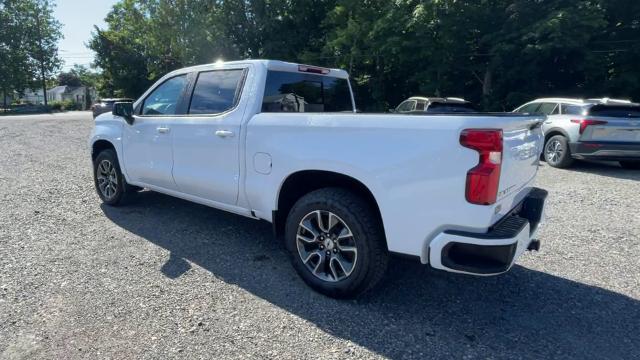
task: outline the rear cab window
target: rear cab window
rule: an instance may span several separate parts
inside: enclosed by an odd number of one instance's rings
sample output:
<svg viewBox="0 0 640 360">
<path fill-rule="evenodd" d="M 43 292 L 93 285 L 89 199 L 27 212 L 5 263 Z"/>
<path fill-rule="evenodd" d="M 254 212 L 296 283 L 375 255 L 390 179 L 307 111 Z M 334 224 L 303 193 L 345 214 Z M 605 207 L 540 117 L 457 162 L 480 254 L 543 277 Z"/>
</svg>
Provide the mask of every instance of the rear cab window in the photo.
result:
<svg viewBox="0 0 640 360">
<path fill-rule="evenodd" d="M 262 112 L 268 113 L 279 112 L 297 112 L 301 113 L 318 112 L 353 112 L 353 106 L 349 84 L 347 79 L 313 74 L 268 70 L 262 106 Z"/>
<path fill-rule="evenodd" d="M 202 114 L 219 114 L 230 110 L 236 106 L 239 99 L 245 70 L 241 69 L 226 69 L 222 70 L 217 70 L 201 72 L 198 74 L 191 98 L 188 113 L 193 115 Z"/>
</svg>

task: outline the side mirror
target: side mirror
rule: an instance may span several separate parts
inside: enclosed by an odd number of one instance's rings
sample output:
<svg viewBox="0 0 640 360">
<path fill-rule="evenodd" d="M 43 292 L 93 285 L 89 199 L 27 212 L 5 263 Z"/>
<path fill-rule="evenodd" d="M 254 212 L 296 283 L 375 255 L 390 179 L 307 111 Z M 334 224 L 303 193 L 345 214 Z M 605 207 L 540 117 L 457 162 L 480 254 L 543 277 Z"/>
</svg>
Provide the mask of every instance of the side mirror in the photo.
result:
<svg viewBox="0 0 640 360">
<path fill-rule="evenodd" d="M 395 113 L 396 112 L 395 108 L 391 108 L 387 111 L 390 113 Z"/>
<path fill-rule="evenodd" d="M 127 123 L 131 125 L 133 123 L 134 119 L 133 115 L 134 111 L 133 107 L 133 103 L 129 102 L 116 102 L 113 106 L 112 115 L 123 117 Z"/>
</svg>

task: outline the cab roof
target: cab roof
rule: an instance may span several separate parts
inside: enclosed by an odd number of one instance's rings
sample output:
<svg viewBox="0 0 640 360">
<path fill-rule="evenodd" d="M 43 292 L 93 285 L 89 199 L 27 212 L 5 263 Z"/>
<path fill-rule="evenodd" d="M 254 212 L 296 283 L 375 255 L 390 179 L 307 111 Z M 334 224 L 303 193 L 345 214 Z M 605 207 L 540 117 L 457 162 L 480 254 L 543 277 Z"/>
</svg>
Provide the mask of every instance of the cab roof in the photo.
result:
<svg viewBox="0 0 640 360">
<path fill-rule="evenodd" d="M 264 67 L 268 70 L 272 70 L 290 72 L 306 72 L 301 70 L 303 68 L 315 70 L 326 70 L 326 73 L 322 73 L 312 72 L 316 75 L 322 75 L 340 78 L 348 79 L 349 75 L 345 70 L 333 68 L 326 68 L 318 66 L 295 63 L 287 62 L 278 60 L 256 59 L 246 59 L 248 60 L 228 61 L 218 61 L 214 63 L 205 64 L 188 67 L 173 71 L 173 72 L 167 75 L 173 76 L 179 74 L 197 71 L 209 70 L 236 65 L 240 66 L 251 65 L 256 65 Z M 305 71 L 310 73 L 312 71 Z"/>
</svg>

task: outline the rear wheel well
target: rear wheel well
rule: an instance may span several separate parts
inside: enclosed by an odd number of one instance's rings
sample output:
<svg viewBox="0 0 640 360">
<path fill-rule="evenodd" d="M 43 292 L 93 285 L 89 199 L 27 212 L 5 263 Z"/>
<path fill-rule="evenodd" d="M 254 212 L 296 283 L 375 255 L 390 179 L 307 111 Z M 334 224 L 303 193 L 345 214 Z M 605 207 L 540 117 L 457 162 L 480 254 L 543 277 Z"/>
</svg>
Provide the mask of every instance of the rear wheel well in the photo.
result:
<svg viewBox="0 0 640 360">
<path fill-rule="evenodd" d="M 112 143 L 106 140 L 99 140 L 95 142 L 94 142 L 92 146 L 92 160 L 94 161 L 101 152 L 107 149 L 113 149 L 115 152 L 115 148 Z"/>
<path fill-rule="evenodd" d="M 563 132 L 557 130 L 553 130 L 545 134 L 543 146 L 542 150 L 540 154 L 540 160 L 544 160 L 544 154 L 547 143 L 550 138 L 554 136 L 559 135 L 565 137 L 567 137 L 566 134 L 562 133 Z"/>
<path fill-rule="evenodd" d="M 351 177 L 346 175 L 328 171 L 309 170 L 299 172 L 292 174 L 286 179 L 281 188 L 278 196 L 277 209 L 273 213 L 273 227 L 275 236 L 279 236 L 284 234 L 286 219 L 293 205 L 303 196 L 315 190 L 331 187 L 342 188 L 346 189 L 364 199 L 372 208 L 377 217 L 381 228 L 383 228 L 381 213 L 375 198 L 369 189 L 361 182 Z"/>
<path fill-rule="evenodd" d="M 545 135 L 545 143 L 552 137 L 557 135 L 561 135 L 566 137 L 565 134 L 559 131 L 553 131 L 546 134 Z"/>
</svg>

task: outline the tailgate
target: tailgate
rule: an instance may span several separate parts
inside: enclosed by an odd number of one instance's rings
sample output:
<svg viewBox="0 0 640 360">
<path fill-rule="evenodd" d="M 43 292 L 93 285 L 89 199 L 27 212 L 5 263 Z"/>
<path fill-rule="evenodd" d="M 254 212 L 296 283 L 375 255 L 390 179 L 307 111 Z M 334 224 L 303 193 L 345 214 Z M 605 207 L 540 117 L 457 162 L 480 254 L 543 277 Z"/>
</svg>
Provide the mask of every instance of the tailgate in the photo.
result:
<svg viewBox="0 0 640 360">
<path fill-rule="evenodd" d="M 520 121 L 515 125 L 503 129 L 503 155 L 500 180 L 497 200 L 499 201 L 512 194 L 520 190 L 532 181 L 537 172 L 540 154 L 542 150 L 543 138 L 539 119 L 527 121 Z"/>
<path fill-rule="evenodd" d="M 592 125 L 586 126 L 580 140 L 584 141 L 640 143 L 640 106 L 632 105 L 621 106 L 603 105 L 595 105 L 589 111 L 589 115 L 586 120 L 591 121 Z"/>
</svg>

